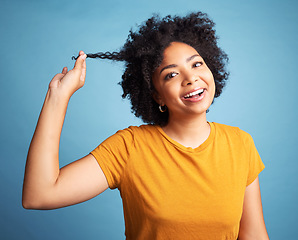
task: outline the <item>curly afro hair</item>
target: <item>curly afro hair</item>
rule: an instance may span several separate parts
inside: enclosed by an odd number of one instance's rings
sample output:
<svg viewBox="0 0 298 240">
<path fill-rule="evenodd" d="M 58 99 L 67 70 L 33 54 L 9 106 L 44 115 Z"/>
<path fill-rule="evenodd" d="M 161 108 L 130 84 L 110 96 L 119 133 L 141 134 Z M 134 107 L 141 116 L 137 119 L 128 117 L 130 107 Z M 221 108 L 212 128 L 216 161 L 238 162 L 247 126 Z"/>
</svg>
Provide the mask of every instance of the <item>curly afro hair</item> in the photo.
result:
<svg viewBox="0 0 298 240">
<path fill-rule="evenodd" d="M 122 97 L 130 99 L 132 106 L 131 108 L 136 117 L 141 117 L 145 123 L 161 125 L 162 126 L 166 125 L 168 121 L 168 111 L 164 112 L 159 112 L 159 106 L 153 98 L 154 88 L 152 80 L 153 73 L 163 60 L 163 51 L 173 42 L 182 42 L 187 44 L 194 48 L 201 55 L 214 76 L 216 89 L 215 94 L 215 99 L 220 95 L 228 77 L 225 67 L 229 57 L 217 46 L 217 36 L 215 35 L 214 22 L 208 18 L 207 14 L 200 12 L 196 13 L 192 13 L 184 17 L 174 16 L 168 16 L 161 18 L 155 15 L 142 24 L 137 31 L 130 31 L 128 38 L 126 42 L 119 52 L 102 52 L 94 54 L 86 54 L 90 58 L 96 58 L 107 59 L 125 62 L 125 71 L 122 77 L 122 81 L 119 83 L 123 89 Z"/>
</svg>

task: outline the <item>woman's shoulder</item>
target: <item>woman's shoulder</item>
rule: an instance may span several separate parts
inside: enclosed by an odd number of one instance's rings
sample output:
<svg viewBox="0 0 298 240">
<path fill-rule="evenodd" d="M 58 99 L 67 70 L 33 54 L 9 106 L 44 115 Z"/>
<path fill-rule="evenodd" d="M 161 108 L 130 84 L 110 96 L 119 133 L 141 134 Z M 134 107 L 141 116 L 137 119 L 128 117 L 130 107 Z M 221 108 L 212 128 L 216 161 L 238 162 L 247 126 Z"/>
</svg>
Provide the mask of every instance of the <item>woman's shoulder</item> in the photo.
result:
<svg viewBox="0 0 298 240">
<path fill-rule="evenodd" d="M 130 136 L 134 138 L 134 137 L 139 136 L 145 136 L 150 135 L 155 132 L 158 131 L 158 126 L 149 124 L 142 124 L 144 125 L 134 126 L 130 126 L 128 127 L 117 131 L 115 135 L 126 137 L 124 136 Z"/>
<path fill-rule="evenodd" d="M 130 126 L 122 130 L 120 130 L 117 132 L 121 131 L 119 132 L 123 131 L 127 131 L 131 132 L 135 134 L 147 132 L 157 131 L 158 126 L 150 124 L 142 124 L 144 125 L 134 126 Z"/>
<path fill-rule="evenodd" d="M 220 123 L 213 122 L 210 124 L 213 124 L 215 131 L 217 135 L 225 135 L 231 137 L 240 138 L 246 140 L 248 140 L 252 138 L 250 134 L 243 130 L 238 127 L 224 124 Z"/>
</svg>

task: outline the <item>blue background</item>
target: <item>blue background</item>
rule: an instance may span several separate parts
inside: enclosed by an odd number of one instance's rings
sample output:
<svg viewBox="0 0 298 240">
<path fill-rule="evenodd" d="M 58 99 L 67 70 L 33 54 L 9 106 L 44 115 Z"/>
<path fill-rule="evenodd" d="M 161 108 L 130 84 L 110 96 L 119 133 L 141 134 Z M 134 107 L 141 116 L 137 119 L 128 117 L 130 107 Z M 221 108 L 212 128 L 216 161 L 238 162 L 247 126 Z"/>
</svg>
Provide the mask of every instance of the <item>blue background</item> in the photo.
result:
<svg viewBox="0 0 298 240">
<path fill-rule="evenodd" d="M 231 73 L 229 81 L 221 97 L 215 101 L 208 114 L 208 120 L 238 126 L 252 135 L 266 168 L 260 175 L 263 205 L 266 224 L 271 239 L 296 239 L 298 206 L 297 179 L 297 99 L 296 94 L 298 87 L 297 66 L 298 18 L 297 14 L 298 6 L 297 1 L 255 0 L 248 1 L 218 0 L 163 1 L 157 0 L 143 1 L 137 0 L 89 1 L 67 0 L 51 1 L 5 1 L 1 0 L 0 28 L 1 53 L 0 62 L 1 75 L 0 86 L 0 125 L 1 129 L 0 142 L 1 165 L 0 172 L 0 239 L 124 239 L 124 224 L 121 200 L 118 190 L 108 190 L 101 195 L 85 203 L 57 210 L 46 211 L 24 210 L 21 205 L 22 182 L 27 151 L 50 80 L 64 66 L 72 67 L 73 63 L 70 56 L 75 55 L 82 49 L 86 52 L 111 51 L 119 49 L 125 41 L 129 31 L 155 13 L 159 13 L 163 16 L 170 14 L 183 14 L 199 10 L 207 12 L 216 23 L 217 32 L 220 37 L 219 45 L 228 53 L 230 60 L 229 69 Z M 86 85 L 71 98 L 61 138 L 60 161 L 62 166 L 85 155 L 106 138 L 117 131 L 130 125 L 138 125 L 142 122 L 131 114 L 129 102 L 121 98 L 121 87 L 116 84 L 120 81 L 123 68 L 123 64 L 88 59 Z"/>
</svg>

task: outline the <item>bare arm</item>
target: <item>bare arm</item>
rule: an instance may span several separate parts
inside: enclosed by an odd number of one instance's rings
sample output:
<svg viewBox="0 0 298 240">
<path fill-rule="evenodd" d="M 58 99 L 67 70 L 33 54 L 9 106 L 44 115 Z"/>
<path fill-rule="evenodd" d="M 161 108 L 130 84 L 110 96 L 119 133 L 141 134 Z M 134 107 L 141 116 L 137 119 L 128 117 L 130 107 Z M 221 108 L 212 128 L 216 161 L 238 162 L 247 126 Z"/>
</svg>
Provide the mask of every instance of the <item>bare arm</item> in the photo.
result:
<svg viewBox="0 0 298 240">
<path fill-rule="evenodd" d="M 268 240 L 269 238 L 266 229 L 264 220 L 262 207 L 260 189 L 259 184 L 259 180 L 257 177 L 256 180 L 247 187 L 245 193 L 244 201 L 242 219 L 241 217 L 239 236 L 238 240 Z"/>
<path fill-rule="evenodd" d="M 84 85 L 86 70 L 86 55 L 81 51 L 73 69 L 68 72 L 64 67 L 62 73 L 56 75 L 50 83 L 43 107 L 29 148 L 26 165 L 23 188 L 23 199 L 22 201 L 24 208 L 41 209 L 52 209 L 67 206 L 87 200 L 99 194 L 108 188 L 107 181 L 101 169 L 97 163 L 94 157 L 90 154 L 83 158 L 64 167 L 60 171 L 59 166 L 59 145 L 61 132 L 67 107 L 69 100 L 73 93 Z"/>
</svg>

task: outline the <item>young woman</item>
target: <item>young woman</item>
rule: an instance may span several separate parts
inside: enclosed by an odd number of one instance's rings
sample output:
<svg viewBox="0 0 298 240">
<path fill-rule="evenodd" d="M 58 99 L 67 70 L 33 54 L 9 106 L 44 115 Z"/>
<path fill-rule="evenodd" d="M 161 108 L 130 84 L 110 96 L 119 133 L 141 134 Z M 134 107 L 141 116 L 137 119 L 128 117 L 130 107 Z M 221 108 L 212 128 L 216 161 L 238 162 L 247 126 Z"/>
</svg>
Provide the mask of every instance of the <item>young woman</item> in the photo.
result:
<svg viewBox="0 0 298 240">
<path fill-rule="evenodd" d="M 228 75 L 225 69 L 227 56 L 217 45 L 214 24 L 205 14 L 199 12 L 183 17 L 166 17 L 162 19 L 155 16 L 150 19 L 135 32 L 131 32 L 127 41 L 120 52 L 91 54 L 87 55 L 81 50 L 73 69 L 69 71 L 65 68 L 52 79 L 28 153 L 24 182 L 23 197 L 23 207 L 31 209 L 50 209 L 63 207 L 85 201 L 103 192 L 108 188 L 118 188 L 122 196 L 127 239 L 255 239 L 268 239 L 263 217 L 258 176 L 264 167 L 250 135 L 238 128 L 216 123 L 207 122 L 206 113 L 212 103 L 221 93 Z M 123 96 L 130 99 L 134 113 L 149 125 L 133 126 L 118 132 L 103 142 L 88 155 L 60 169 L 58 156 L 60 135 L 69 99 L 73 93 L 84 85 L 86 70 L 86 57 L 97 57 L 126 62 L 126 69 L 122 77 Z"/>
</svg>

